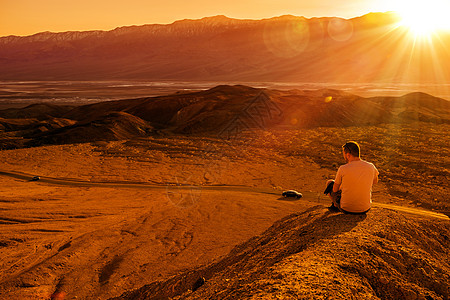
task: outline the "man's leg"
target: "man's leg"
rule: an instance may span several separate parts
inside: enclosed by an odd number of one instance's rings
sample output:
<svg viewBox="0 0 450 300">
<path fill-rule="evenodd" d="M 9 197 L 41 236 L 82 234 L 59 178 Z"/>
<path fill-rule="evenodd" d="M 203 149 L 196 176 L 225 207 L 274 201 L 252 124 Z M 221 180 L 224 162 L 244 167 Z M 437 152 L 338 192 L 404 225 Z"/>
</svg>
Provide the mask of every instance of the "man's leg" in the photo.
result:
<svg viewBox="0 0 450 300">
<path fill-rule="evenodd" d="M 334 184 L 334 180 L 330 180 L 332 179 L 328 180 L 326 184 L 326 188 L 325 192 L 328 193 L 329 196 L 332 202 L 332 204 L 329 208 L 330 210 L 339 211 L 341 210 L 340 205 L 341 195 L 341 191 L 335 192 L 332 191 L 333 186 Z"/>
</svg>

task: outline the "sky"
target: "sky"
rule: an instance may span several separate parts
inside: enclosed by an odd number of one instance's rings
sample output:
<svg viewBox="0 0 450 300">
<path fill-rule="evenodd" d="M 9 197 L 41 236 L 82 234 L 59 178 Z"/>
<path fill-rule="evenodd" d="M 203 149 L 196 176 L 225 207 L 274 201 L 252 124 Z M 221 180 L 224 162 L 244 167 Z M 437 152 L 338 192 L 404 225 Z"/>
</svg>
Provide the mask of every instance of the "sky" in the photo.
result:
<svg viewBox="0 0 450 300">
<path fill-rule="evenodd" d="M 317 17 L 334 16 L 348 18 L 360 16 L 370 12 L 390 11 L 393 0 L 256 0 L 231 0 L 218 2 L 209 0 L 123 0 L 119 1 L 113 0 L 0 0 L 0 36 L 16 35 L 24 36 L 46 31 L 56 32 L 94 30 L 109 30 L 122 26 L 152 24 L 168 24 L 180 19 L 198 19 L 209 16 L 222 15 L 233 18 L 244 19 L 260 19 L 289 14 L 298 16 Z"/>
</svg>

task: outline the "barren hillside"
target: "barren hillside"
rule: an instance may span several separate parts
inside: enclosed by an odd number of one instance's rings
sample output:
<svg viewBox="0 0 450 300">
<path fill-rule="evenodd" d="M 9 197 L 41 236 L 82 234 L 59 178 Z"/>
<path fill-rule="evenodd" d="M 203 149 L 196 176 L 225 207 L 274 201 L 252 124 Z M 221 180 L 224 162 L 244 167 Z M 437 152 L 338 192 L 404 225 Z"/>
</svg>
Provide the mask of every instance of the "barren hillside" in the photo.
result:
<svg viewBox="0 0 450 300">
<path fill-rule="evenodd" d="M 295 130 L 307 128 L 363 126 L 386 124 L 410 124 L 416 122 L 424 122 L 432 124 L 448 124 L 450 120 L 450 102 L 424 93 L 413 93 L 398 97 L 381 97 L 365 98 L 340 91 L 327 89 L 312 91 L 291 90 L 287 91 L 260 89 L 239 85 L 234 86 L 222 85 L 205 91 L 180 93 L 164 96 L 104 102 L 73 107 L 43 104 L 30 106 L 20 109 L 8 109 L 0 111 L 0 128 L 3 135 L 3 148 L 13 148 L 46 144 L 67 144 L 81 142 L 93 142 L 99 140 L 122 140 L 161 134 L 189 134 L 206 135 L 227 139 L 233 138 L 248 130 L 284 128 Z"/>
</svg>

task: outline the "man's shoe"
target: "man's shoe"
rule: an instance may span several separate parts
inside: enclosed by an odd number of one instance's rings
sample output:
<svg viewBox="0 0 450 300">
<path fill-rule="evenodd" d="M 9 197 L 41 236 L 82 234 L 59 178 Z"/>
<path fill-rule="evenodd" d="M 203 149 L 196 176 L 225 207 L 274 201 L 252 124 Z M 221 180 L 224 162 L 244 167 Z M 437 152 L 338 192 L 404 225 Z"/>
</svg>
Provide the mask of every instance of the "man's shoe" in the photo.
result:
<svg viewBox="0 0 450 300">
<path fill-rule="evenodd" d="M 332 205 L 328 207 L 328 210 L 331 212 L 338 212 L 340 211 L 339 208 L 338 208 L 332 204 Z"/>
</svg>

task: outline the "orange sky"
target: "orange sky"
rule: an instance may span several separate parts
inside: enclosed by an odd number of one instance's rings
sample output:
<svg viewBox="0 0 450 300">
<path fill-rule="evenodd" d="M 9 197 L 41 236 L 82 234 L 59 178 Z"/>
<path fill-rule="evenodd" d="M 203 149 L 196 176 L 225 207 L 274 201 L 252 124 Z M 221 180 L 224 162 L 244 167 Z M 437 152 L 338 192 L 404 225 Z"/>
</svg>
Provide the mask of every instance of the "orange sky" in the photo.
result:
<svg viewBox="0 0 450 300">
<path fill-rule="evenodd" d="M 262 19 L 287 14 L 310 17 L 315 16 L 338 16 L 348 18 L 362 15 L 371 12 L 390 10 L 389 0 L 253 0 L 232 0 L 217 2 L 209 0 L 194 0 L 188 1 L 174 0 L 54 0 L 0 0 L 0 36 L 15 35 L 30 35 L 38 32 L 47 31 L 57 32 L 75 30 L 108 30 L 122 26 L 161 23 L 165 24 L 181 19 L 197 19 L 208 16 L 223 15 L 234 18 Z"/>
</svg>

